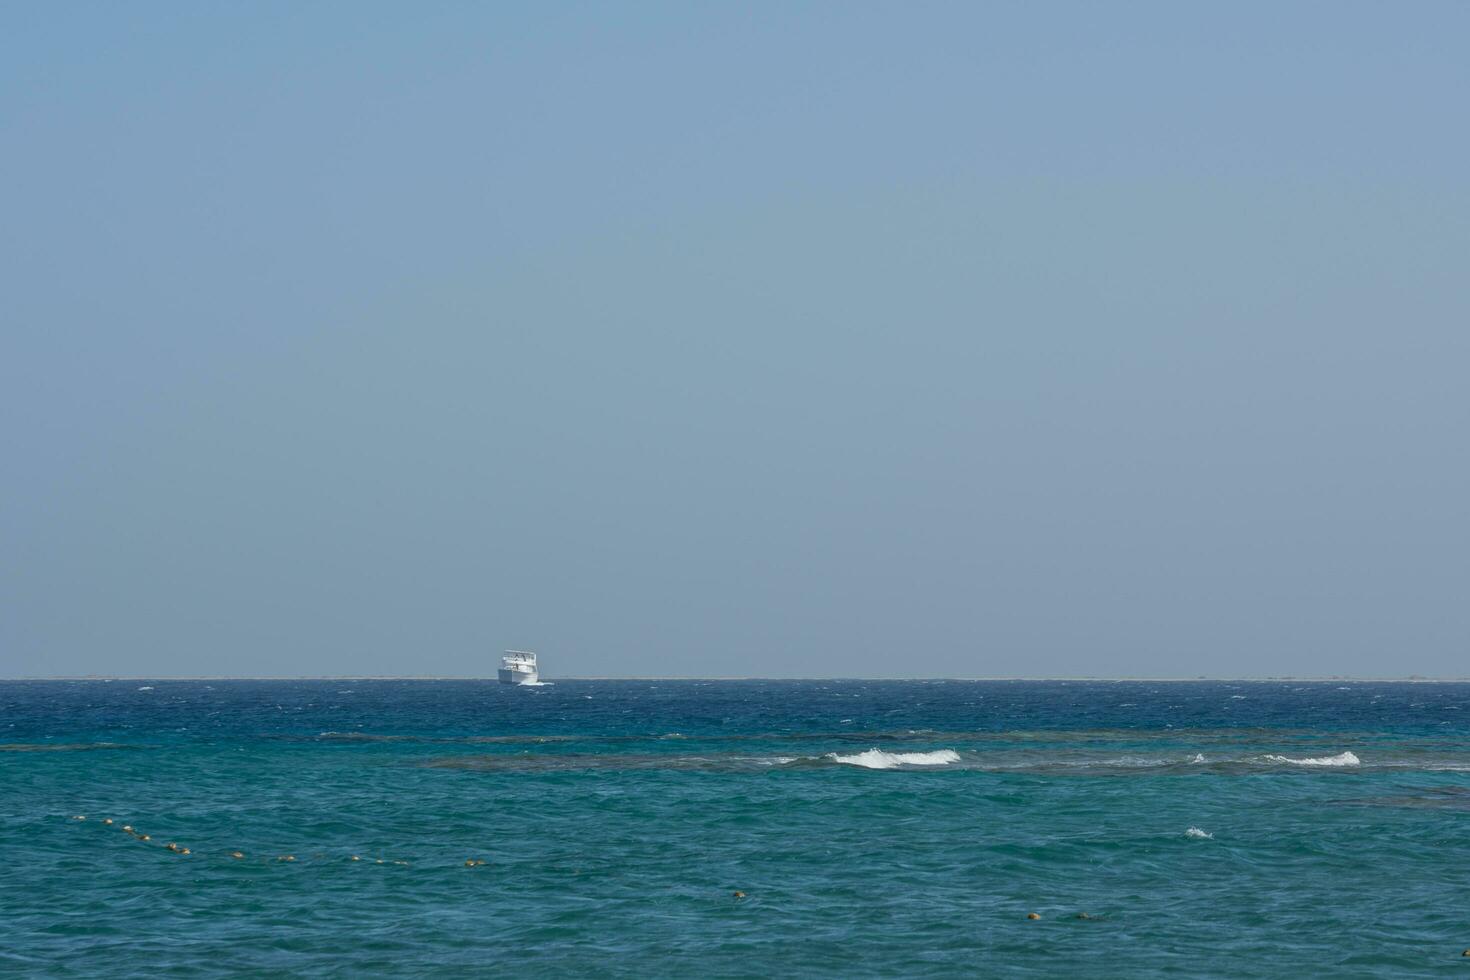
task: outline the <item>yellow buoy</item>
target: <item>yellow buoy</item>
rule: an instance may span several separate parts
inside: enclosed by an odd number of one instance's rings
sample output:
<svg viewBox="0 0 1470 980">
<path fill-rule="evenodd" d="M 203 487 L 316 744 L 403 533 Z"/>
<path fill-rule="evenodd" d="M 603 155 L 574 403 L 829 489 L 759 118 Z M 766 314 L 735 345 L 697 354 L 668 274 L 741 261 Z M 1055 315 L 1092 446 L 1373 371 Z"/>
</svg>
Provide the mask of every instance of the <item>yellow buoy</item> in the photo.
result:
<svg viewBox="0 0 1470 980">
<path fill-rule="evenodd" d="M 229 855 L 234 859 L 244 859 L 244 854 L 239 851 L 234 851 Z"/>
<path fill-rule="evenodd" d="M 356 855 L 351 855 L 350 860 L 355 862 L 361 860 L 360 856 Z"/>
<path fill-rule="evenodd" d="M 739 890 L 733 891 L 733 897 L 737 899 L 742 899 L 746 897 L 746 893 Z"/>
<path fill-rule="evenodd" d="M 125 825 L 121 828 L 126 832 L 132 833 L 135 829 L 130 825 Z"/>
<path fill-rule="evenodd" d="M 1032 912 L 1027 914 L 1027 920 L 1038 920 L 1041 918 L 1039 914 L 1034 912 Z"/>
<path fill-rule="evenodd" d="M 144 835 L 140 835 L 138 839 L 145 841 L 151 840 L 151 836 L 146 834 L 142 834 Z"/>
<path fill-rule="evenodd" d="M 107 825 L 110 825 L 114 822 L 112 818 L 104 818 L 102 822 Z"/>
<path fill-rule="evenodd" d="M 87 818 L 83 815 L 77 815 L 72 819 L 79 821 L 83 821 Z"/>
<path fill-rule="evenodd" d="M 297 859 L 292 855 L 283 855 L 278 858 L 279 861 L 288 862 L 293 862 Z"/>
<path fill-rule="evenodd" d="M 191 854 L 191 850 L 186 847 L 181 849 L 179 853 L 183 855 L 187 855 Z"/>
</svg>

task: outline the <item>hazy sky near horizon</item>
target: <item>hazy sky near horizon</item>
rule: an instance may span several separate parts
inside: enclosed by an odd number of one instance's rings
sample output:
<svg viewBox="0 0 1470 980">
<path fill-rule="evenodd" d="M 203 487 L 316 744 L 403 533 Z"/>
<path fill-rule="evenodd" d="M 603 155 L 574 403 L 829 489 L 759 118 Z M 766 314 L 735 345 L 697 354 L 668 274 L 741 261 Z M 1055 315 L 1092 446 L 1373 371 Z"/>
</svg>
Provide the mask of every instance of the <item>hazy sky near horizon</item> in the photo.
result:
<svg viewBox="0 0 1470 980">
<path fill-rule="evenodd" d="M 0 18 L 0 674 L 485 674 L 503 646 L 540 649 L 548 675 L 1170 675 L 1470 673 L 1470 261 L 1470 6 L 1462 3 L 381 4 L 357 3 L 4 4 Z"/>
</svg>

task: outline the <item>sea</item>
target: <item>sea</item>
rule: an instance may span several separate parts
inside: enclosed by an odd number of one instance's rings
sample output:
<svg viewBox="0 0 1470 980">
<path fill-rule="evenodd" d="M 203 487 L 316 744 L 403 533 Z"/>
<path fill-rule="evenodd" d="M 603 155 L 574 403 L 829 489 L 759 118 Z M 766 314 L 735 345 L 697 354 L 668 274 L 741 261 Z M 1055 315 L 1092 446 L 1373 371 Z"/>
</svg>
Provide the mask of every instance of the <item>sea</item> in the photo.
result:
<svg viewBox="0 0 1470 980">
<path fill-rule="evenodd" d="M 471 680 L 88 680 L 0 682 L 0 974 L 19 976 L 973 977 L 1382 977 L 1466 975 L 1470 960 L 1470 684 L 1267 681 L 837 681 L 563 680 L 522 688 Z"/>
</svg>

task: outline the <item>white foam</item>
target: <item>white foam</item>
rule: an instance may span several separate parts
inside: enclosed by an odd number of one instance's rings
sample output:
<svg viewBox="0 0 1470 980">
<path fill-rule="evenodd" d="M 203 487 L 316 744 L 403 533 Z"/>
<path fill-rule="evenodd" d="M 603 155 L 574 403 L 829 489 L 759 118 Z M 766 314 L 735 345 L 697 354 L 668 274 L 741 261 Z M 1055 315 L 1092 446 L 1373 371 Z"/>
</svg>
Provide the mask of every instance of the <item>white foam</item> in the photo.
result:
<svg viewBox="0 0 1470 980">
<path fill-rule="evenodd" d="M 1191 826 L 1184 832 L 1184 836 L 1193 839 L 1213 839 L 1213 834 L 1196 827 Z"/>
<path fill-rule="evenodd" d="M 890 769 L 901 765 L 932 766 L 944 765 L 959 761 L 959 754 L 952 750 L 945 749 L 928 752 L 888 753 L 875 748 L 855 755 L 840 755 L 836 753 L 829 753 L 823 757 L 839 763 L 874 769 Z"/>
<path fill-rule="evenodd" d="M 1193 764 L 1203 764 L 1207 761 L 1202 753 L 1198 753 L 1189 761 Z"/>
<path fill-rule="evenodd" d="M 1314 757 L 1295 759 L 1280 755 L 1269 755 L 1265 756 L 1266 761 L 1277 764 L 1286 764 L 1321 767 L 1344 767 L 1357 766 L 1361 764 L 1361 760 L 1352 751 L 1345 751 L 1337 755 L 1328 757 Z"/>
<path fill-rule="evenodd" d="M 1083 763 L 1084 766 L 1093 765 L 1124 768 L 1149 768 L 1168 765 L 1170 760 L 1165 758 L 1134 756 L 1129 755 L 1107 760 L 1100 760 L 1095 763 Z"/>
<path fill-rule="evenodd" d="M 136 689 L 139 691 L 151 691 L 155 689 L 151 686 L 143 686 Z"/>
</svg>

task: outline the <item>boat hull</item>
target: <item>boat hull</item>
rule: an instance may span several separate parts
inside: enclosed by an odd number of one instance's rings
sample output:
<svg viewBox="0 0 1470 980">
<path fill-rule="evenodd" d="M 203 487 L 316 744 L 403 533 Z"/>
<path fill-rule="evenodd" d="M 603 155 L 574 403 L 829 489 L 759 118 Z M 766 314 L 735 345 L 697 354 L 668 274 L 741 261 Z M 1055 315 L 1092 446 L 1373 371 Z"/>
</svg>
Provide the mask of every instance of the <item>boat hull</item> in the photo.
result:
<svg viewBox="0 0 1470 980">
<path fill-rule="evenodd" d="M 498 678 L 501 684 L 520 685 L 536 683 L 538 678 L 537 671 L 517 671 L 502 668 L 498 672 Z"/>
</svg>

